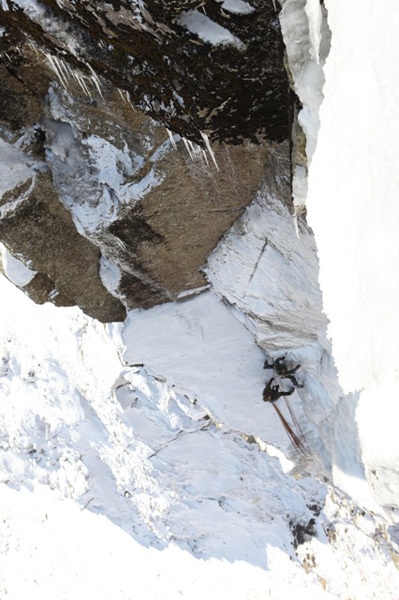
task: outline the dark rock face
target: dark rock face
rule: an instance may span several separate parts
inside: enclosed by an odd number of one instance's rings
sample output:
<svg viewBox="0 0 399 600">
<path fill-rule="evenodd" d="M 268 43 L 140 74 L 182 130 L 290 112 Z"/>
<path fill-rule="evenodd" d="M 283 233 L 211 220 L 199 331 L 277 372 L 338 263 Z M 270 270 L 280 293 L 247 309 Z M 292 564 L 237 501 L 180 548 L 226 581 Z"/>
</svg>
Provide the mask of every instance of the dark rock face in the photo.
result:
<svg viewBox="0 0 399 600">
<path fill-rule="evenodd" d="M 89 74 L 88 64 L 106 82 L 129 92 L 132 104 L 172 130 L 202 144 L 200 131 L 205 131 L 211 139 L 229 143 L 240 143 L 246 139 L 256 142 L 263 138 L 280 142 L 289 137 L 289 87 L 283 63 L 284 48 L 273 0 L 252 0 L 246 4 L 248 12 L 241 14 L 226 10 L 221 1 L 211 0 L 174 1 L 150 0 L 138 4 L 125 0 L 115 0 L 105 3 L 76 2 L 49 0 L 41 0 L 42 13 L 36 17 L 25 13 L 17 4 L 9 0 L 10 11 L 0 10 L 1 23 L 7 27 L 7 41 L 3 40 L 4 50 L 29 39 L 42 48 Z M 196 22 L 202 32 L 219 25 L 218 35 L 225 35 L 227 42 L 215 45 L 187 28 Z"/>
<path fill-rule="evenodd" d="M 25 163 L 26 176 L 17 175 L 0 189 L 0 242 L 38 273 L 23 289 L 37 302 L 51 301 L 62 306 L 77 304 L 88 314 L 102 321 L 122 320 L 127 309 L 175 300 L 208 284 L 201 270 L 218 241 L 251 201 L 262 182 L 271 150 L 287 158 L 290 124 L 289 88 L 283 64 L 281 36 L 273 1 L 242 2 L 245 10 L 241 15 L 227 10 L 221 1 L 209 0 L 128 2 L 124 0 L 101 3 L 44 0 L 35 4 L 36 9 L 24 12 L 15 1 L 7 0 L 9 10 L 0 9 L 0 24 L 4 29 L 0 46 L 3 65 L 0 69 L 0 139 L 7 143 L 0 159 L 0 170 L 9 168 L 11 148 L 18 148 L 18 163 Z M 225 42 L 217 45 L 202 39 L 211 22 Z M 192 31 L 200 23 L 199 35 Z"/>
</svg>

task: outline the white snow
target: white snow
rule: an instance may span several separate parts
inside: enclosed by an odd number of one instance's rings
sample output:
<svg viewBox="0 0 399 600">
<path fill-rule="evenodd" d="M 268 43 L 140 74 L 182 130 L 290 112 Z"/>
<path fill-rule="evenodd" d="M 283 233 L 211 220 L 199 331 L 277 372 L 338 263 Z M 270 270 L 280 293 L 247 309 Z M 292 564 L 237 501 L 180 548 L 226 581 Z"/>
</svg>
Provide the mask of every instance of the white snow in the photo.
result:
<svg viewBox="0 0 399 600">
<path fill-rule="evenodd" d="M 323 299 L 342 389 L 333 365 L 319 290 L 316 250 L 308 227 L 299 219 L 299 239 L 288 208 L 278 200 L 279 183 L 265 185 L 210 258 L 206 271 L 214 289 L 196 297 L 144 310 L 131 311 L 125 323 L 105 326 L 75 310 L 36 305 L 0 276 L 0 558 L 0 595 L 15 600 L 23 598 L 68 600 L 196 597 L 243 599 L 313 599 L 396 600 L 399 584 L 398 547 L 387 535 L 397 536 L 398 461 L 397 440 L 398 341 L 397 270 L 399 258 L 395 127 L 399 121 L 396 63 L 399 19 L 393 0 L 389 0 L 390 20 L 377 2 L 355 0 L 350 12 L 341 0 L 325 0 L 333 36 L 332 52 L 325 66 L 320 51 L 320 70 L 324 65 L 326 81 L 318 142 L 309 173 L 308 219 L 316 234 Z M 296 375 L 304 385 L 290 399 L 309 446 L 309 454 L 301 457 L 295 452 L 272 406 L 262 402 L 262 390 L 269 373 L 262 368 L 267 351 L 273 357 L 286 353 L 290 364 L 302 363 Z M 302 19 L 306 19 L 306 54 L 297 71 L 320 102 L 324 74 L 317 70 L 317 6 L 302 1 Z M 71 123 L 57 124 L 50 145 L 65 185 L 83 163 Z M 1 141 L 3 193 L 33 177 L 34 163 L 11 146 Z M 89 150 L 105 185 L 118 187 L 117 160 L 126 170 L 133 159 L 123 150 L 122 157 L 96 139 Z M 112 289 L 119 275 L 104 258 L 101 273 Z M 291 12 L 289 35 L 302 35 Z M 329 475 L 349 496 L 322 479 Z M 318 113 L 309 109 L 309 132 Z M 156 152 L 170 151 L 170 138 Z M 294 537 L 304 534 L 295 550 Z M 113 160 L 101 163 L 107 152 Z M 290 412 L 280 400 L 286 418 Z"/>
<path fill-rule="evenodd" d="M 129 364 L 144 363 L 149 372 L 166 378 L 185 391 L 189 390 L 193 397 L 201 397 L 201 403 L 216 421 L 250 434 L 287 446 L 284 432 L 278 425 L 278 419 L 259 402 L 262 393 L 264 376 L 262 369 L 264 358 L 263 352 L 254 345 L 252 337 L 214 293 L 210 292 L 181 303 L 173 303 L 144 311 L 133 311 L 129 314 L 124 332 L 124 340 L 127 347 L 124 358 Z M 164 351 L 173 338 L 177 349 L 172 354 Z"/>
<path fill-rule="evenodd" d="M 107 289 L 111 292 L 111 294 L 115 295 L 119 285 L 121 277 L 120 271 L 116 265 L 102 256 L 101 255 L 100 262 L 100 275 L 102 282 Z"/>
<path fill-rule="evenodd" d="M 100 184 L 104 184 L 115 190 L 122 200 L 126 194 L 122 192 L 125 179 L 134 173 L 135 167 L 129 155 L 129 149 L 126 144 L 122 150 L 103 138 L 93 134 L 82 140 L 82 144 L 87 148 L 90 160 L 95 165 L 98 170 L 98 180 Z M 140 167 L 144 161 L 141 159 Z"/>
<path fill-rule="evenodd" d="M 222 7 L 226 10 L 232 13 L 241 14 L 249 14 L 254 12 L 255 8 L 250 5 L 249 3 L 242 0 L 222 0 Z"/>
<path fill-rule="evenodd" d="M 318 264 L 313 236 L 305 225 L 301 226 L 301 236 L 297 239 L 294 223 L 289 208 L 278 199 L 282 191 L 278 185 L 273 189 L 264 184 L 251 205 L 226 235 L 209 259 L 206 272 L 215 290 L 240 311 L 237 315 L 247 315 L 246 322 L 260 345 L 269 351 L 277 352 L 283 348 L 296 348 L 316 340 L 318 331 L 325 329 L 326 321 L 322 313 L 322 300 L 317 280 Z M 271 155 L 269 169 L 279 168 Z"/>
<path fill-rule="evenodd" d="M 127 204 L 131 205 L 161 183 L 164 177 L 156 168 L 155 162 L 170 151 L 170 144 L 165 142 L 155 149 L 151 157 L 152 167 L 144 177 L 133 182 L 129 181 L 140 170 L 144 163 L 144 158 L 130 149 L 126 143 L 121 149 L 109 141 L 95 134 L 84 137 L 74 124 L 71 118 L 67 100 L 61 98 L 54 88 L 49 89 L 49 98 L 53 119 L 46 119 L 48 145 L 47 162 L 51 170 L 54 184 L 63 203 L 70 210 L 78 230 L 84 235 L 92 235 L 106 223 L 115 220 L 122 206 Z M 74 186 L 69 185 L 74 179 Z"/>
<path fill-rule="evenodd" d="M 15 0 L 15 4 L 20 8 L 24 10 L 32 19 L 36 18 L 38 19 L 44 16 L 45 12 L 44 7 L 39 4 L 36 0 Z M 8 5 L 6 9 L 8 11 Z"/>
<path fill-rule="evenodd" d="M 28 284 L 33 278 L 36 272 L 31 269 L 20 260 L 10 254 L 10 253 L 4 245 L 0 243 L 0 252 L 1 264 L 4 270 L 4 273 L 11 282 L 18 286 L 22 287 Z"/>
<path fill-rule="evenodd" d="M 2 176 L 0 180 L 0 196 L 3 196 L 7 192 L 24 183 L 35 176 L 35 167 L 39 167 L 40 163 L 34 159 L 26 156 L 11 144 L 6 142 L 2 139 L 0 139 L 0 152 L 2 167 Z"/>
<path fill-rule="evenodd" d="M 315 232 L 320 262 L 320 281 L 323 292 L 324 309 L 330 321 L 329 330 L 341 385 L 346 392 L 359 390 L 358 423 L 364 461 L 368 467 L 369 481 L 381 503 L 388 506 L 397 504 L 399 454 L 397 447 L 397 437 L 399 376 L 397 362 L 399 351 L 399 315 L 397 300 L 399 290 L 396 275 L 399 265 L 399 211 L 398 207 L 399 173 L 396 165 L 398 158 L 396 133 L 399 121 L 399 87 L 395 58 L 399 53 L 398 27 L 399 19 L 396 2 L 390 0 L 382 6 L 377 2 L 357 0 L 347 11 L 347 4 L 341 1 L 327 3 L 329 24 L 333 32 L 331 52 L 325 67 L 324 101 L 320 112 L 321 124 L 317 147 L 310 170 L 307 205 L 309 222 Z"/>
<path fill-rule="evenodd" d="M 178 23 L 197 35 L 205 42 L 211 43 L 213 45 L 233 45 L 241 49 L 244 45 L 242 41 L 231 33 L 227 28 L 223 27 L 208 17 L 203 13 L 196 10 L 189 10 L 179 16 Z"/>
<path fill-rule="evenodd" d="M 0 346 L 2 355 L 1 388 L 0 514 L 2 521 L 0 591 L 13 600 L 23 597 L 81 599 L 86 597 L 128 599 L 134 594 L 173 599 L 181 595 L 217 598 L 228 589 L 230 598 L 270 598 L 283 600 L 295 593 L 296 598 L 338 598 L 361 591 L 363 599 L 395 597 L 389 591 L 397 589 L 398 577 L 383 537 L 376 538 L 376 531 L 384 525 L 367 514 L 353 522 L 353 506 L 348 499 L 306 474 L 292 477 L 273 451 L 270 456 L 244 430 L 249 423 L 267 433 L 267 423 L 274 411 L 260 402 L 262 355 L 248 333 L 212 293 L 184 302 L 131 313 L 124 335 L 128 360 L 149 359 L 145 367 L 121 365 L 117 351 L 122 349 L 121 326 L 104 326 L 86 317 L 78 310 L 35 305 L 1 278 L 0 310 L 9 317 L 1 324 Z M 306 567 L 296 558 L 292 544 L 292 524 L 306 524 L 313 518 L 312 505 L 321 508 L 316 537 L 309 536 L 298 552 Z M 251 398 L 244 388 L 253 385 L 254 376 L 259 382 Z M 152 366 L 166 375 L 151 377 Z"/>
</svg>

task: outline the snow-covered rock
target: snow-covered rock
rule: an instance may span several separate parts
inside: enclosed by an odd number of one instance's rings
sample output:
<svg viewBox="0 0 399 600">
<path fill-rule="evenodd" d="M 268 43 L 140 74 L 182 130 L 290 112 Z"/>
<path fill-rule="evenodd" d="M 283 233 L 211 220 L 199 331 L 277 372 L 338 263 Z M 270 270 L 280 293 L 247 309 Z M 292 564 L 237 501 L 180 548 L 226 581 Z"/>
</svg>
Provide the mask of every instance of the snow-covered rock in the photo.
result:
<svg viewBox="0 0 399 600">
<path fill-rule="evenodd" d="M 395 600 L 399 582 L 395 408 L 390 391 L 396 389 L 395 286 L 388 274 L 396 271 L 394 146 L 387 146 L 392 125 L 397 122 L 394 81 L 382 42 L 376 51 L 367 32 L 378 24 L 395 50 L 395 19 L 388 26 L 377 3 L 367 2 L 359 38 L 353 41 L 354 26 L 339 2 L 336 9 L 309 0 L 295 4 L 285 1 L 284 13 L 292 25 L 297 7 L 305 42 L 297 44 L 300 76 L 310 58 L 314 74 L 307 79 L 309 102 L 316 101 L 308 139 L 318 130 L 317 114 L 325 68 L 326 83 L 318 144 L 310 166 L 309 213 L 317 244 L 303 215 L 293 219 L 288 144 L 282 143 L 252 151 L 237 172 L 229 152 L 218 146 L 209 167 L 191 162 L 190 156 L 206 159 L 192 143 L 145 121 L 139 135 L 125 139 L 127 115 L 135 115 L 124 92 L 98 88 L 94 73 L 75 76 L 74 99 L 64 87 L 71 73 L 61 61 L 52 59 L 61 83 L 53 83 L 46 107 L 46 158 L 39 130 L 16 137 L 3 129 L 8 168 L 3 198 L 10 203 L 15 187 L 24 195 L 52 174 L 65 210 L 84 234 L 94 238 L 102 218 L 126 245 L 126 179 L 140 173 L 136 195 L 148 187 L 158 191 L 173 172 L 172 192 L 182 186 L 184 171 L 190 171 L 194 189 L 209 185 L 207 201 L 214 202 L 223 175 L 230 195 L 254 168 L 264 177 L 252 203 L 222 238 L 206 264 L 207 286 L 190 283 L 194 297 L 176 286 L 176 301 L 130 311 L 124 323 L 104 325 L 72 307 L 37 306 L 1 276 L 0 282 L 0 518 L 2 522 L 0 592 L 7 598 L 147 598 L 274 598 Z M 372 56 L 387 117 L 382 144 L 374 118 L 382 111 L 373 78 L 365 78 L 375 102 L 349 125 L 342 106 L 348 78 L 363 54 Z M 241 39 L 236 19 L 256 13 L 261 3 L 176 1 L 164 12 L 177 15 L 193 10 L 232 19 L 231 32 Z M 262 390 L 273 373 L 262 364 L 284 354 L 300 385 L 287 401 L 262 402 Z M 130 5 L 138 32 L 168 33 L 166 20 L 152 21 L 142 2 Z M 7 274 L 26 288 L 32 285 L 29 261 L 13 262 L 6 247 L 2 250 Z M 111 252 L 100 259 L 103 282 L 118 297 L 122 279 Z M 329 10 L 334 49 L 325 66 L 323 56 L 325 9 Z M 90 117 L 94 106 L 84 89 L 90 79 L 105 116 L 103 123 Z M 123 24 L 130 14 L 122 1 L 117 12 L 110 4 L 105 7 L 110 23 Z M 31 18 L 49 18 L 38 2 L 17 2 Z M 377 246 L 368 249 L 376 224 L 386 269 L 378 269 Z M 145 206 L 156 219 L 163 200 L 158 196 Z M 340 239 L 338 226 L 346 215 L 352 236 Z M 353 266 L 351 284 L 339 286 L 339 297 L 331 292 Z M 319 291 L 317 251 L 320 256 L 323 294 Z M 295 28 L 288 27 L 287 48 L 295 39 Z M 107 93 L 113 104 L 115 121 L 106 107 Z M 288 435 L 290 425 L 300 442 L 295 446 Z M 142 172 L 144 152 L 151 165 L 147 173 Z M 220 209 L 213 204 L 208 228 Z M 341 147 L 343 132 L 348 136 L 345 153 Z M 63 2 L 61 7 L 76 10 L 73 3 Z M 22 111 L 15 111 L 14 132 Z M 80 198 L 86 186 L 93 196 Z M 277 381 L 288 391 L 289 379 Z M 153 0 L 145 5 L 160 8 L 160 2 Z M 2 13 L 8 13 L 9 3 L 1 3 Z M 265 152 L 254 166 L 253 156 Z M 374 194 L 383 208 L 375 209 Z M 386 410 L 376 412 L 377 400 Z M 172 219 L 177 216 L 165 201 Z M 155 180 L 161 170 L 166 180 Z M 178 213 L 185 205 L 176 201 Z"/>
</svg>

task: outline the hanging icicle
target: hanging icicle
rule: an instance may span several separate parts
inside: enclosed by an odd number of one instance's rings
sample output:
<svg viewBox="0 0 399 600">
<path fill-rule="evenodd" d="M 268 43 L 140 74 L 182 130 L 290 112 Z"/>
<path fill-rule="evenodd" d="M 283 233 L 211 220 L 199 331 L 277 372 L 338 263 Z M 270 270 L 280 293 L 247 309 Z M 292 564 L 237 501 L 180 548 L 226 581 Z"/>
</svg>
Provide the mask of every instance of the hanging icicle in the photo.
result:
<svg viewBox="0 0 399 600">
<path fill-rule="evenodd" d="M 167 127 L 167 130 L 168 136 L 172 145 L 175 150 L 177 150 L 177 146 L 175 140 L 171 131 Z"/>
<path fill-rule="evenodd" d="M 191 151 L 190 147 L 188 143 L 188 140 L 184 137 L 182 138 L 188 153 L 192 161 L 194 161 L 194 157 Z"/>
<path fill-rule="evenodd" d="M 219 168 L 213 151 L 210 144 L 209 139 L 207 135 L 201 131 L 201 135 L 206 145 L 206 147 L 210 155 L 217 170 L 219 171 Z"/>
<path fill-rule="evenodd" d="M 96 73 L 89 63 L 85 63 L 88 68 L 91 72 L 92 74 L 92 78 L 91 78 L 101 97 L 102 99 L 103 97 L 100 86 L 101 84 L 98 76 Z"/>
<path fill-rule="evenodd" d="M 61 84 L 64 89 L 67 89 L 68 85 L 68 83 L 59 67 L 57 58 L 45 52 L 46 53 L 44 53 L 50 65 L 50 66 L 58 78 Z"/>
</svg>

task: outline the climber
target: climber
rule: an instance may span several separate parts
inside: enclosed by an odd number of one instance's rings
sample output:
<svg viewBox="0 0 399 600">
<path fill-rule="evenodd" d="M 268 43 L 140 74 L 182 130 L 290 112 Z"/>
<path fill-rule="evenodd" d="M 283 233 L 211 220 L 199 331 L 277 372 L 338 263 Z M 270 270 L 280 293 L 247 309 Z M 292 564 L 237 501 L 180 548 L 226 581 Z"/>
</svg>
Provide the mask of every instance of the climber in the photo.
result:
<svg viewBox="0 0 399 600">
<path fill-rule="evenodd" d="M 299 388 L 303 388 L 303 385 L 299 384 L 294 374 L 300 367 L 300 363 L 291 369 L 287 369 L 287 365 L 284 361 L 286 356 L 282 356 L 275 359 L 273 363 L 269 364 L 268 361 L 265 361 L 263 369 L 274 369 L 277 376 L 278 376 L 282 379 L 288 379 L 292 382 L 294 386 Z"/>
<path fill-rule="evenodd" d="M 274 384 L 275 379 L 273 376 L 270 380 L 265 387 L 263 391 L 263 401 L 268 402 L 273 402 L 277 401 L 280 397 L 285 396 L 289 396 L 295 391 L 295 387 L 288 391 L 284 391 L 280 390 L 278 384 Z"/>
</svg>

